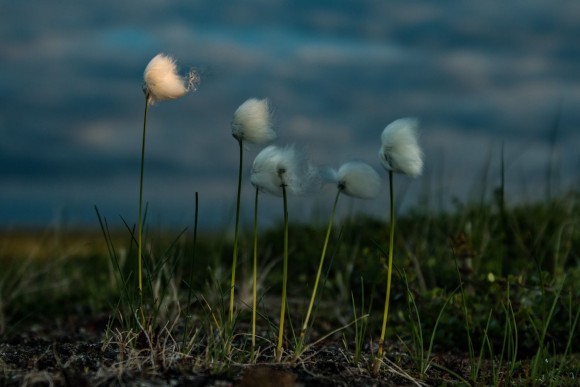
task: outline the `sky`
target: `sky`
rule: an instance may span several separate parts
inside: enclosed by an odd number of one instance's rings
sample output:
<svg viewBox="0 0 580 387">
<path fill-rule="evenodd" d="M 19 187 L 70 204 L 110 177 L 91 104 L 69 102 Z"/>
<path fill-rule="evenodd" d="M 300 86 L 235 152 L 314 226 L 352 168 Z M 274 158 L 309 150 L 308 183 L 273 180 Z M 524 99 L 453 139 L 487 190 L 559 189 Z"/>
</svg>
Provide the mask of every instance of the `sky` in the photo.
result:
<svg viewBox="0 0 580 387">
<path fill-rule="evenodd" d="M 151 58 L 162 52 L 175 58 L 183 75 L 193 68 L 202 78 L 197 90 L 176 101 L 160 102 L 149 109 L 144 189 L 150 224 L 182 228 L 193 224 L 195 191 L 199 193 L 200 227 L 225 228 L 233 221 L 238 165 L 238 148 L 229 126 L 235 109 L 248 98 L 269 98 L 279 145 L 297 144 L 315 165 L 335 168 L 352 158 L 370 163 L 385 179 L 381 195 L 370 202 L 344 198 L 339 210 L 343 215 L 361 211 L 388 218 L 387 178 L 377 156 L 382 129 L 394 119 L 411 116 L 420 119 L 420 143 L 425 155 L 425 171 L 418 179 L 396 176 L 396 200 L 400 211 L 416 207 L 436 211 L 448 208 L 458 199 L 464 202 L 487 196 L 498 186 L 503 148 L 508 203 L 545 199 L 548 169 L 552 170 L 551 192 L 563 192 L 578 185 L 580 134 L 580 3 L 571 1 L 316 1 L 306 0 L 194 1 L 112 1 L 0 0 L 0 228 L 45 227 L 63 223 L 98 228 L 94 206 L 113 224 L 135 223 L 137 215 L 140 153 L 144 109 L 143 70 Z M 326 221 L 336 189 L 330 184 L 314 195 L 290 199 L 291 216 L 297 220 Z M 244 222 L 250 222 L 254 193 L 248 178 L 250 165 L 259 149 L 246 150 L 242 204 Z M 279 222 L 282 216 L 281 199 L 262 195 L 261 216 L 265 225 Z"/>
</svg>

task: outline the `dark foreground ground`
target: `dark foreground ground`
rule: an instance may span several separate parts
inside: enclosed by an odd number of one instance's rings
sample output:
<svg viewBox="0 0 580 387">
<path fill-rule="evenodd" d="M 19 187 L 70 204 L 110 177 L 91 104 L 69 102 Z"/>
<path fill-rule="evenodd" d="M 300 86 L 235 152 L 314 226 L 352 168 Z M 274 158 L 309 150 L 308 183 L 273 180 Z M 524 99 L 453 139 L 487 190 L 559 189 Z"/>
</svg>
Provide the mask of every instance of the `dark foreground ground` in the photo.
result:
<svg viewBox="0 0 580 387">
<path fill-rule="evenodd" d="M 167 367 L 162 366 L 151 369 L 150 357 L 157 357 L 160 364 L 162 354 L 153 354 L 146 349 L 140 353 L 141 365 L 127 353 L 122 353 L 119 347 L 114 345 L 104 346 L 97 332 L 91 331 L 94 327 L 86 327 L 75 332 L 27 332 L 0 343 L 1 366 L 0 385 L 5 386 L 35 385 L 68 386 L 120 385 L 133 386 L 344 386 L 375 386 L 428 384 L 437 385 L 451 381 L 443 374 L 438 374 L 423 382 L 416 381 L 401 370 L 384 370 L 378 378 L 372 377 L 366 367 L 351 365 L 343 348 L 336 343 L 317 348 L 315 360 L 307 359 L 295 365 L 280 364 L 235 365 L 225 372 L 216 373 L 199 368 L 196 359 L 184 356 L 171 362 Z M 462 358 L 448 356 L 451 362 L 462 363 Z"/>
<path fill-rule="evenodd" d="M 354 365 L 351 354 L 346 352 L 342 343 L 333 340 L 323 343 L 304 355 L 302 360 L 295 364 L 277 364 L 267 361 L 253 365 L 231 363 L 221 371 L 219 365 L 209 370 L 204 359 L 167 351 L 158 343 L 154 350 L 144 348 L 139 350 L 128 348 L 118 341 L 106 339 L 104 333 L 107 327 L 107 316 L 80 320 L 72 319 L 61 326 L 35 326 L 11 337 L 0 340 L 0 386 L 7 386 L 223 386 L 364 386 L 465 385 L 456 375 L 469 376 L 469 358 L 467 354 L 451 353 L 434 353 L 433 359 L 438 365 L 421 378 L 409 370 L 413 369 L 412 360 L 398 348 L 391 347 L 387 356 L 387 363 L 377 377 L 372 377 L 366 364 Z M 523 363 L 515 373 L 510 384 L 527 386 L 527 366 Z M 485 360 L 481 366 L 479 381 L 491 376 L 491 364 Z M 559 385 L 575 385 L 573 375 L 568 381 L 560 380 Z M 442 371 L 443 367 L 451 372 Z M 537 385 L 549 385 L 541 382 Z"/>
</svg>

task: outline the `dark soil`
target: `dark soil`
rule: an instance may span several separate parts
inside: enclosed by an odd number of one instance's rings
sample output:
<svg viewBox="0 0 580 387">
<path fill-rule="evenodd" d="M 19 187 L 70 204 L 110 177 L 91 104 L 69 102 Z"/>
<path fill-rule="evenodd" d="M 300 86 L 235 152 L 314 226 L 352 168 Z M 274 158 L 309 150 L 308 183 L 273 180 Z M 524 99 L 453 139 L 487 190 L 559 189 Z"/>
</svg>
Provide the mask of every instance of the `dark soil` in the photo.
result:
<svg viewBox="0 0 580 387">
<path fill-rule="evenodd" d="M 378 377 L 372 377 L 366 365 L 355 365 L 341 343 L 329 342 L 304 354 L 303 360 L 295 364 L 278 364 L 267 362 L 254 365 L 230 364 L 225 371 L 211 370 L 194 356 L 182 356 L 164 366 L 160 359 L 153 367 L 150 358 L 160 358 L 168 355 L 144 349 L 139 352 L 139 361 L 130 362 L 128 349 L 110 341 L 104 346 L 107 317 L 88 320 L 73 320 L 55 327 L 50 324 L 32 326 L 19 333 L 0 339 L 0 386 L 94 386 L 103 385 L 144 386 L 272 386 L 280 387 L 293 386 L 371 386 L 416 385 L 420 383 L 426 385 L 437 385 L 454 380 L 441 373 L 434 373 L 429 379 L 419 382 L 399 369 L 411 368 L 410 360 L 403 355 L 389 356 L 394 366 L 385 366 Z"/>
<path fill-rule="evenodd" d="M 435 348 L 432 358 L 432 365 L 426 375 L 421 376 L 416 371 L 416 365 L 399 344 L 387 346 L 385 363 L 376 377 L 370 373 L 369 360 L 370 348 L 364 348 L 364 361 L 357 365 L 353 360 L 353 350 L 346 351 L 341 340 L 331 339 L 306 351 L 298 363 L 275 363 L 268 353 L 274 353 L 273 347 L 263 350 L 256 365 L 240 364 L 234 361 L 224 364 L 209 362 L 204 358 L 203 349 L 194 350 L 189 356 L 177 351 L 172 352 L 162 341 L 162 334 L 153 346 L 140 343 L 142 337 L 135 335 L 132 347 L 118 337 L 105 336 L 105 332 L 119 332 L 114 328 L 108 328 L 109 317 L 105 315 L 91 318 L 70 318 L 64 321 L 48 321 L 25 327 L 19 326 L 19 331 L 0 338 L 0 386 L 203 386 L 222 387 L 233 386 L 254 387 L 329 386 L 417 386 L 466 385 L 470 374 L 470 363 L 468 354 Z M 529 361 L 518 362 L 509 382 L 500 377 L 498 385 L 530 385 Z M 478 375 L 478 385 L 493 385 L 493 364 L 483 358 Z M 572 377 L 555 380 L 552 385 L 575 385 L 576 377 Z M 548 385 L 547 380 L 538 380 L 538 385 Z M 235 349 L 243 343 L 234 343 Z"/>
</svg>

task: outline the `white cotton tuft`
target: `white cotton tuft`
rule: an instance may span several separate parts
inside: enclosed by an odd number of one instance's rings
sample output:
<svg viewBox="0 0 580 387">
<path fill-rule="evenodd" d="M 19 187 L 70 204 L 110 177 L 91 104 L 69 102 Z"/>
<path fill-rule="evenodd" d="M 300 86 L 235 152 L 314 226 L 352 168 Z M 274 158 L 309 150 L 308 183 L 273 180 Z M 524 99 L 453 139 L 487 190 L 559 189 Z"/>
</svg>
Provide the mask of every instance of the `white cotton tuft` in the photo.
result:
<svg viewBox="0 0 580 387">
<path fill-rule="evenodd" d="M 238 141 L 247 142 L 254 144 L 265 144 L 276 139 L 277 135 L 271 126 L 271 117 L 268 100 L 266 99 L 259 100 L 259 99 L 252 98 L 247 100 L 236 109 L 231 125 L 232 129 L 232 134 Z"/>
<path fill-rule="evenodd" d="M 163 54 L 158 54 L 149 62 L 144 71 L 144 90 L 146 94 L 148 103 L 152 105 L 157 101 L 176 99 L 185 95 L 190 89 L 194 87 L 198 80 L 197 74 L 193 71 L 189 73 L 186 79 L 178 75 L 177 70 L 177 66 L 174 60 L 170 57 Z"/>
<path fill-rule="evenodd" d="M 360 161 L 351 161 L 344 164 L 333 174 L 339 190 L 346 195 L 363 199 L 371 199 L 377 196 L 381 187 L 381 179 L 378 173 L 369 165 Z"/>
<path fill-rule="evenodd" d="M 320 186 L 320 179 L 317 169 L 312 166 L 294 146 L 287 146 L 283 148 L 271 145 L 262 150 L 256 157 L 253 163 L 251 174 L 251 183 L 261 190 L 277 196 L 283 196 L 282 186 L 286 188 L 287 192 L 298 195 L 308 193 Z"/>
<path fill-rule="evenodd" d="M 282 159 L 282 154 L 280 148 L 272 145 L 263 149 L 255 158 L 252 166 L 251 175 L 251 183 L 256 187 L 263 191 L 279 196 L 282 195 L 281 188 L 281 183 L 278 174 L 278 165 Z"/>
<path fill-rule="evenodd" d="M 383 131 L 381 137 L 381 147 L 379 151 L 379 157 L 385 169 L 390 170 L 396 173 L 400 173 L 415 177 L 419 176 L 422 172 L 423 164 L 423 154 L 418 144 L 417 137 L 417 131 L 419 124 L 418 120 L 414 118 L 401 118 L 388 125 Z"/>
</svg>

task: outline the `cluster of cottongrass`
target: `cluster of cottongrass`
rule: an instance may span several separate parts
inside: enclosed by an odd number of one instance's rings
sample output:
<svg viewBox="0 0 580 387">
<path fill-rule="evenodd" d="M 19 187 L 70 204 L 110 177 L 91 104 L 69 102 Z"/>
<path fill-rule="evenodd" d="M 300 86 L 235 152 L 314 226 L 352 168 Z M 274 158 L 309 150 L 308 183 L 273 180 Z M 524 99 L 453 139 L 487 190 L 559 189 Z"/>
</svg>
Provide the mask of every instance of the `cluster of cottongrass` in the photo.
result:
<svg viewBox="0 0 580 387">
<path fill-rule="evenodd" d="M 278 137 L 272 125 L 271 112 L 268 100 L 251 98 L 242 103 L 234 113 L 231 124 L 232 136 L 237 140 L 239 147 L 239 164 L 231 277 L 229 292 L 228 332 L 233 333 L 235 324 L 236 274 L 239 251 L 239 226 L 244 167 L 244 150 L 263 147 L 255 157 L 251 169 L 251 184 L 255 187 L 254 212 L 252 297 L 251 363 L 256 360 L 256 331 L 257 303 L 259 194 L 264 193 L 281 197 L 284 222 L 283 233 L 282 292 L 280 300 L 280 316 L 278 322 L 278 337 L 274 354 L 277 362 L 282 361 L 285 352 L 284 341 L 287 297 L 289 253 L 288 216 L 288 195 L 308 195 L 318 191 L 326 182 L 336 185 L 336 193 L 319 261 L 318 268 L 307 311 L 301 326 L 292 359 L 297 361 L 307 346 L 308 329 L 312 324 L 312 311 L 317 299 L 317 294 L 337 206 L 341 195 L 367 200 L 376 198 L 380 191 L 381 178 L 373 167 L 362 161 L 349 161 L 338 168 L 322 171 L 313 165 L 296 145 L 268 145 Z M 421 150 L 417 142 L 418 121 L 412 118 L 395 120 L 382 131 L 379 158 L 388 174 L 390 199 L 390 231 L 384 314 L 378 350 L 373 363 L 372 372 L 377 373 L 382 363 L 385 337 L 389 309 L 391 281 L 393 266 L 393 246 L 395 225 L 394 208 L 393 174 L 398 173 L 414 177 L 421 175 L 423 163 Z M 137 233 L 137 284 L 139 299 L 135 317 L 141 327 L 147 322 L 143 306 L 143 193 L 144 165 L 148 107 L 156 102 L 181 98 L 194 88 L 200 78 L 193 70 L 185 77 L 178 75 L 176 63 L 172 58 L 159 53 L 150 61 L 144 72 L 145 105 L 142 140 Z M 226 351 L 231 352 L 230 340 Z M 377 261 L 377 270 L 381 267 Z"/>
</svg>

